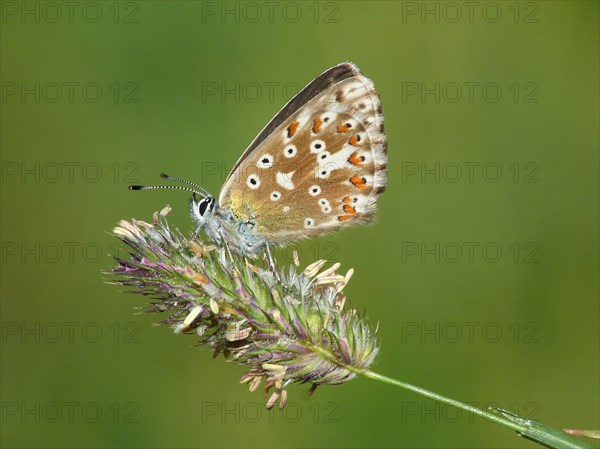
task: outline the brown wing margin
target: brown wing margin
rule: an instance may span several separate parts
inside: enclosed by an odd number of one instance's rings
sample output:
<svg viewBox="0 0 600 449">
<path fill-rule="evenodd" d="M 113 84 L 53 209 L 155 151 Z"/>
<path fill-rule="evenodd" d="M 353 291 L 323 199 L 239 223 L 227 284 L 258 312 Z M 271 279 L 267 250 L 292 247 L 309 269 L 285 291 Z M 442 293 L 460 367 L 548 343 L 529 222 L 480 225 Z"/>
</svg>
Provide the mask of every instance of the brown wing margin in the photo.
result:
<svg viewBox="0 0 600 449">
<path fill-rule="evenodd" d="M 297 94 L 279 111 L 256 137 L 240 157 L 230 172 L 226 182 L 228 180 L 248 154 L 261 144 L 268 136 L 301 107 L 324 90 L 332 85 L 351 77 L 361 75 L 361 73 L 357 66 L 349 62 L 345 62 L 332 67 L 324 72 L 312 81 Z"/>
</svg>

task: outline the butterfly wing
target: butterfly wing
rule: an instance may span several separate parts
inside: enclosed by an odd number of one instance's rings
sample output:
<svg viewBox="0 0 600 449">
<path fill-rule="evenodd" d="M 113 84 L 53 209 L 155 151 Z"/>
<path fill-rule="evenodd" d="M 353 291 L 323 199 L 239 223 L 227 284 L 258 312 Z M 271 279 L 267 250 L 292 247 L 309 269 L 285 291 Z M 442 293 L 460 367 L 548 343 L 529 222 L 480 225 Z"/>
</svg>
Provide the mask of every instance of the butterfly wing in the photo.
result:
<svg viewBox="0 0 600 449">
<path fill-rule="evenodd" d="M 362 75 L 358 68 L 350 63 L 343 63 L 329 69 L 314 80 L 293 98 L 269 123 L 254 140 L 237 162 L 222 188 L 219 198 L 219 206 L 230 209 L 237 219 L 255 223 L 255 232 L 273 243 L 282 244 L 304 237 L 314 236 L 350 225 L 372 220 L 375 212 L 377 198 L 386 187 L 387 146 L 383 123 L 383 114 L 380 100 L 371 81 Z"/>
</svg>

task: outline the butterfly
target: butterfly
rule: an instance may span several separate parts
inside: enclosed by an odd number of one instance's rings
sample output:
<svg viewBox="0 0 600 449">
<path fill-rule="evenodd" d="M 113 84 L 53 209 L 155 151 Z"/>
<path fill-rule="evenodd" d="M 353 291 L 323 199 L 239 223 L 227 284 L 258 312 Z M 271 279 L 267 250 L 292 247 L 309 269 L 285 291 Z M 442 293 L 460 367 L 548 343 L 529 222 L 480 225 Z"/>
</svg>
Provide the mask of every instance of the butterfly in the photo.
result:
<svg viewBox="0 0 600 449">
<path fill-rule="evenodd" d="M 175 188 L 194 192 L 191 204 L 191 212 L 198 225 L 195 235 L 201 230 L 216 244 L 225 244 L 236 253 L 255 259 L 265 248 L 270 257 L 270 246 L 285 246 L 299 239 L 317 236 L 356 224 L 372 221 L 376 210 L 376 201 L 387 185 L 387 146 L 381 102 L 372 82 L 362 74 L 356 65 L 346 62 L 332 67 L 313 80 L 286 104 L 272 119 L 245 150 L 229 174 L 217 199 L 196 183 L 162 174 L 164 179 L 188 184 L 193 187 L 173 186 L 129 186 L 133 190 L 164 188 Z"/>
</svg>

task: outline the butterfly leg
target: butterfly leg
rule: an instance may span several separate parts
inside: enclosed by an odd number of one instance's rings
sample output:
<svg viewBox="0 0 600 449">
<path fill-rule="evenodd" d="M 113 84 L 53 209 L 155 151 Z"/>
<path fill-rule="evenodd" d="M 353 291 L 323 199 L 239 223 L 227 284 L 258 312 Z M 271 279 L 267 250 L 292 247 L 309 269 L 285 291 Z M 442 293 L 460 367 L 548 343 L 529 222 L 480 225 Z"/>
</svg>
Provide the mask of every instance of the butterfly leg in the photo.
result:
<svg viewBox="0 0 600 449">
<path fill-rule="evenodd" d="M 221 238 L 221 242 L 222 242 L 231 265 L 231 271 L 233 274 L 234 268 L 234 260 L 230 249 L 229 244 L 228 244 L 222 229 L 219 229 L 219 233 Z"/>
<path fill-rule="evenodd" d="M 201 224 L 200 226 L 197 227 L 192 236 L 190 240 L 194 240 L 198 237 L 199 233 L 202 228 Z"/>
<path fill-rule="evenodd" d="M 265 244 L 267 260 L 268 260 L 269 267 L 272 273 L 278 282 L 281 283 L 281 280 L 276 270 L 273 257 L 271 251 L 270 246 L 268 242 L 265 243 Z"/>
</svg>

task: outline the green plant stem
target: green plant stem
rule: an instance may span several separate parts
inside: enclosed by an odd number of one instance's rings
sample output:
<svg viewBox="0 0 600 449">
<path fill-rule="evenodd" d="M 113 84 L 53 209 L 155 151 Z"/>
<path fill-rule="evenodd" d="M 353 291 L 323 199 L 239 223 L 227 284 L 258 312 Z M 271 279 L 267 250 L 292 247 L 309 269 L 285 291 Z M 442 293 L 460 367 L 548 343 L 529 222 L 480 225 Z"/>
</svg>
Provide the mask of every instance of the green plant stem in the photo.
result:
<svg viewBox="0 0 600 449">
<path fill-rule="evenodd" d="M 498 409 L 494 411 L 485 411 L 461 402 L 427 390 L 408 383 L 397 380 L 374 372 L 369 370 L 358 370 L 347 366 L 347 369 L 371 379 L 379 381 L 405 389 L 440 402 L 447 404 L 474 414 L 490 421 L 504 426 L 514 430 L 521 436 L 531 440 L 549 448 L 560 449 L 579 449 L 596 448 L 588 442 L 582 439 L 574 437 L 561 430 L 552 428 L 533 420 L 524 419 L 504 410 Z"/>
<path fill-rule="evenodd" d="M 552 449 L 596 449 L 596 447 L 587 441 L 569 434 L 561 430 L 550 427 L 536 421 L 522 418 L 508 411 L 497 408 L 490 408 L 490 410 L 482 410 L 478 408 L 402 381 L 397 380 L 366 369 L 362 369 L 349 365 L 343 365 L 347 370 L 374 380 L 393 385 L 443 403 L 450 405 L 511 429 L 515 431 L 520 436 Z M 313 351 L 320 354 L 324 358 L 335 364 L 338 360 L 335 355 L 318 346 L 309 344 Z"/>
<path fill-rule="evenodd" d="M 398 386 L 402 388 L 430 398 L 480 416 L 489 420 L 510 428 L 518 432 L 526 431 L 527 427 L 514 422 L 508 419 L 490 412 L 482 410 L 464 403 L 427 390 L 374 372 L 369 370 L 358 373 L 369 378 L 393 385 Z"/>
</svg>

